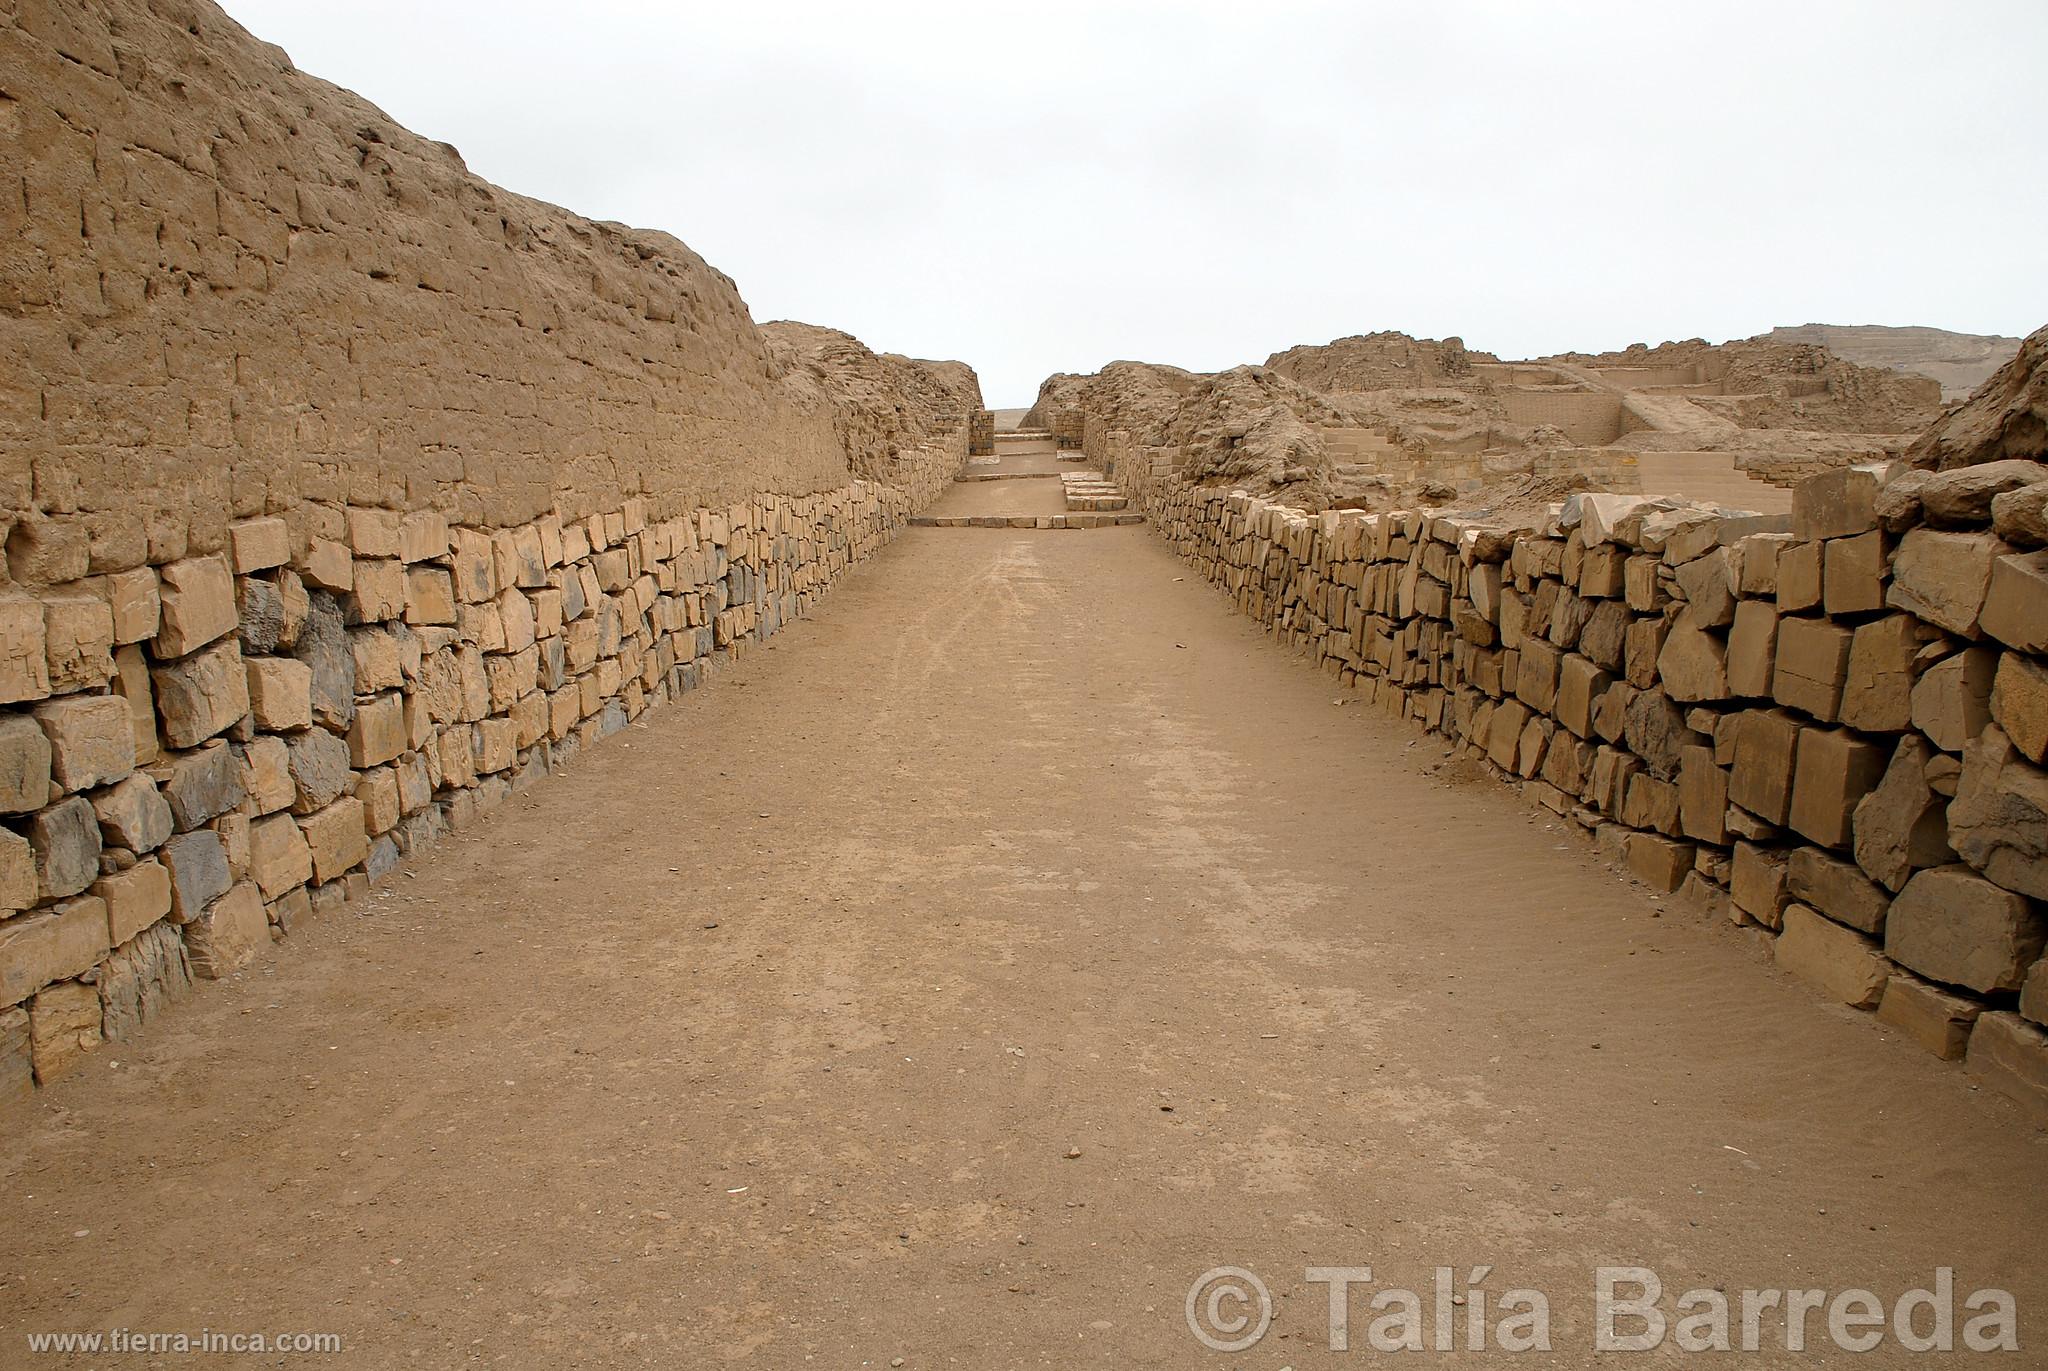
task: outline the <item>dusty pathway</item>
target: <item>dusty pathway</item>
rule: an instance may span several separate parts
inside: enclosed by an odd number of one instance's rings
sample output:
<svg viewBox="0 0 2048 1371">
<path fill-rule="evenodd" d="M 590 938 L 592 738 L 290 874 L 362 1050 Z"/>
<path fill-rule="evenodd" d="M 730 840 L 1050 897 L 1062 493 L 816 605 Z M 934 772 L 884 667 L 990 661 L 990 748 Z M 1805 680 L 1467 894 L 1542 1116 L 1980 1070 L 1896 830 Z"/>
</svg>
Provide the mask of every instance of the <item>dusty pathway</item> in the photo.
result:
<svg viewBox="0 0 2048 1371">
<path fill-rule="evenodd" d="M 1485 1288 L 1551 1291 L 1553 1350 L 1513 1364 L 1586 1364 L 1594 1266 L 1637 1262 L 1684 1286 L 1871 1286 L 1888 1301 L 1951 1264 L 1960 1290 L 2004 1284 L 2018 1295 L 2023 1340 L 2047 1318 L 2042 1137 L 1963 1075 L 1775 975 L 1739 936 L 1660 907 L 1515 796 L 1461 774 L 1408 727 L 1373 717 L 1246 624 L 1139 527 L 1087 533 L 915 529 L 767 649 L 521 800 L 361 906 L 319 921 L 252 975 L 194 998 L 139 1045 L 102 1051 L 82 1075 L 45 1092 L 0 1148 L 0 1366 L 67 1364 L 20 1353 L 24 1329 L 332 1330 L 346 1354 L 248 1365 L 457 1366 L 1269 1367 L 1359 1364 L 1326 1348 L 1327 1296 L 1304 1267 L 1372 1265 L 1377 1283 L 1429 1291 L 1434 1266 L 1494 1266 Z M 1224 1263 L 1262 1274 L 1279 1310 L 1263 1343 L 1236 1358 L 1203 1349 L 1183 1320 L 1190 1280 Z"/>
</svg>

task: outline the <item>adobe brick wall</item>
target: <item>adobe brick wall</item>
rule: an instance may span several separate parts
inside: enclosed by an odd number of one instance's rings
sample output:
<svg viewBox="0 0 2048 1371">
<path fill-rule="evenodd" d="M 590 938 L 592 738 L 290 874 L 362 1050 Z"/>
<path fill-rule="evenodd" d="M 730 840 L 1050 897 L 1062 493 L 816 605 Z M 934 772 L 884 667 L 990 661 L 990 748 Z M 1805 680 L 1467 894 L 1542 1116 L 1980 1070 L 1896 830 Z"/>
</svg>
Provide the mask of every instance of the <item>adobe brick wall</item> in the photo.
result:
<svg viewBox="0 0 2048 1371">
<path fill-rule="evenodd" d="M 2048 546 L 2048 465 L 2009 461 L 1939 474 L 1867 466 L 1831 471 L 1797 486 L 1792 516 L 1743 516 L 1631 495 L 1576 496 L 1549 517 L 1511 525 L 1441 512 L 1307 514 L 1238 492 L 1193 486 L 1176 475 L 1171 453 L 1140 449 L 1091 418 L 1087 444 L 1161 534 L 1234 602 L 1349 688 L 1432 730 L 1596 839 L 1641 880 L 1756 932 L 1785 968 L 2048 1114 Z"/>
<path fill-rule="evenodd" d="M 7 527 L 0 597 L 0 1101 L 70 1069 L 102 1041 L 134 1033 L 192 982 L 241 969 L 310 913 L 335 905 L 659 703 L 698 684 L 713 664 L 807 612 L 837 577 L 882 546 L 965 462 L 965 425 L 935 421 L 850 472 L 827 381 L 792 374 L 761 337 L 732 283 L 671 237 L 583 219 L 471 178 L 451 149 L 417 138 L 356 97 L 303 75 L 208 4 L 20 0 L 0 14 L 0 220 L 0 517 Z"/>
</svg>

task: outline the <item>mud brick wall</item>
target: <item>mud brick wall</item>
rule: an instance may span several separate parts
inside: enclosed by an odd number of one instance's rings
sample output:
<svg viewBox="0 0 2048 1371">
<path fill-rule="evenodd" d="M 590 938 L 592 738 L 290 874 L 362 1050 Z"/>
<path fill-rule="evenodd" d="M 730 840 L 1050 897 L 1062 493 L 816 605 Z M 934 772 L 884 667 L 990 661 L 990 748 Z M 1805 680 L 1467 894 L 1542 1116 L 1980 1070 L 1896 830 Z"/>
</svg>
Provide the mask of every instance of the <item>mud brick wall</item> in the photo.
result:
<svg viewBox="0 0 2048 1371">
<path fill-rule="evenodd" d="M 306 76 L 206 3 L 15 0 L 0 18 L 0 540 L 0 1100 L 65 1072 L 100 1042 L 132 1033 L 192 982 L 239 969 L 310 913 L 334 905 L 796 617 L 942 488 L 966 458 L 964 426 L 903 450 L 881 480 L 855 480 L 821 383 L 785 371 L 728 280 L 671 237 L 587 220 L 470 177 L 453 149 L 411 135 L 361 99 Z"/>
<path fill-rule="evenodd" d="M 993 411 L 979 410 L 968 415 L 967 452 L 970 456 L 992 455 L 995 449 L 995 417 Z"/>
<path fill-rule="evenodd" d="M 1391 712 L 1432 729 L 1600 841 L 1641 880 L 1755 931 L 1783 967 L 2048 1114 L 2048 561 L 2048 466 L 2002 461 L 1939 474 L 1869 466 L 1835 470 L 1797 486 L 1792 516 L 1742 516 L 1634 495 L 1577 495 L 1545 519 L 1518 526 L 1444 512 L 1306 514 L 1237 492 L 1189 486 L 1164 459 L 1099 428 L 1090 444 L 1160 533 L 1246 613 Z"/>
</svg>

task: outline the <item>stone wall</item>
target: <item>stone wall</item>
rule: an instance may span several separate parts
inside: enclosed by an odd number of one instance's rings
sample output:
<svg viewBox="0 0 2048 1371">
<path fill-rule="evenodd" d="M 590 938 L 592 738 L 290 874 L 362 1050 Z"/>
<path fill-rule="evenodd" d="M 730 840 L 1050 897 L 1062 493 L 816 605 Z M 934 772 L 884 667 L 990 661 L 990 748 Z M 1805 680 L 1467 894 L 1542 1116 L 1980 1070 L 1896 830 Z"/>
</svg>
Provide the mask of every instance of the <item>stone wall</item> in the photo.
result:
<svg viewBox="0 0 2048 1371">
<path fill-rule="evenodd" d="M 2012 461 L 1940 474 L 1863 466 L 1831 472 L 1797 487 L 1793 516 L 1744 516 L 1628 495 L 1576 495 L 1547 518 L 1507 524 L 1442 512 L 1309 515 L 1238 492 L 1192 486 L 1116 432 L 1094 427 L 1088 444 L 1164 537 L 1248 614 L 1390 712 L 1444 734 L 1474 759 L 1600 841 L 1640 879 L 1756 932 L 1783 967 L 2048 1113 L 2048 695 L 2048 466 Z"/>
<path fill-rule="evenodd" d="M 417 138 L 356 97 L 305 76 L 206 3 L 19 0 L 0 10 L 0 138 L 10 193 L 0 197 L 0 524 L 0 1099 L 64 1072 L 102 1041 L 131 1034 L 192 981 L 232 974 L 309 914 L 336 904 L 806 611 L 839 575 L 883 545 L 965 462 L 965 425 L 938 421 L 933 405 L 979 398 L 965 369 L 889 359 L 920 394 L 835 391 L 842 368 L 796 366 L 761 336 L 731 282 L 671 237 L 583 219 L 471 178 L 452 149 Z M 865 426 L 858 471 L 849 466 L 849 415 L 894 405 L 893 427 Z"/>
</svg>

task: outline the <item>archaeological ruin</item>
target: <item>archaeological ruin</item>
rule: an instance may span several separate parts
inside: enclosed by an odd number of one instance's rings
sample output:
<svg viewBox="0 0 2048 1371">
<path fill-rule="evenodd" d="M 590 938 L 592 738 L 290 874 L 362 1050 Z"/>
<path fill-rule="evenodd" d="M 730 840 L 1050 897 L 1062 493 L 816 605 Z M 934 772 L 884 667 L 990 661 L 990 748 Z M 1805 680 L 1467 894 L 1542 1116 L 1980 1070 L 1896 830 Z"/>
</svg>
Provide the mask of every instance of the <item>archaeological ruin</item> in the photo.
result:
<svg viewBox="0 0 2048 1371">
<path fill-rule="evenodd" d="M 736 284 L 676 239 L 521 198 L 196 0 L 18 0 L 0 22 L 0 140 L 11 179 L 0 297 L 6 584 L 0 598 L 0 1119 L 9 1139 L 0 1332 L 201 1322 L 341 1330 L 360 1365 L 466 1362 L 492 1338 L 529 1366 L 767 1348 L 758 1364 L 933 1364 L 994 1338 L 982 1366 L 1182 1321 L 1181 1288 L 1203 1265 L 1521 1261 L 1545 1278 L 1630 1252 L 1697 1274 L 1907 1287 L 1935 1270 L 2039 1299 L 2040 1150 L 2048 1112 L 2048 328 L 2022 340 L 1812 325 L 1747 338 L 1509 360 L 1454 339 L 1363 333 L 1210 374 L 1132 360 L 1046 379 L 1028 413 L 997 416 L 970 365 L 885 354 L 834 328 L 754 319 Z M 1106 1297 L 1099 1322 L 1035 1326 L 1083 1286 Z M 1611 1160 L 1638 1143 L 1675 1159 L 1654 1185 Z M 671 1286 L 725 1282 L 676 1309 Z"/>
</svg>

